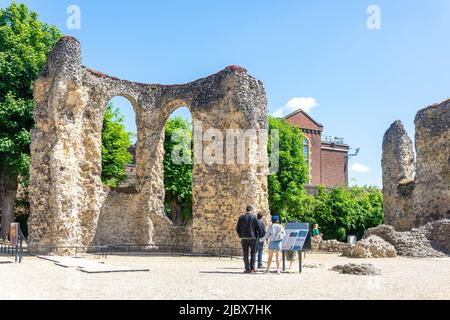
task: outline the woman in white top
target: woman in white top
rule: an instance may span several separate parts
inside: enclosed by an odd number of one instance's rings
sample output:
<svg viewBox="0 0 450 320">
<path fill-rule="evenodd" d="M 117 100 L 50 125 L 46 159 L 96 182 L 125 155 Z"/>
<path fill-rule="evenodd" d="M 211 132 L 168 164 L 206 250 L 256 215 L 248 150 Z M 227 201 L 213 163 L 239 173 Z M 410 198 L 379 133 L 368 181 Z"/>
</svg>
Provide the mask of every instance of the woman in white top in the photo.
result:
<svg viewBox="0 0 450 320">
<path fill-rule="evenodd" d="M 282 241 L 286 234 L 284 228 L 280 223 L 280 218 L 277 216 L 272 216 L 272 225 L 268 229 L 264 238 L 266 240 L 269 242 L 269 253 L 267 266 L 266 273 L 269 272 L 274 252 L 275 252 L 276 258 L 277 274 L 280 274 L 280 253 L 282 250 Z"/>
</svg>

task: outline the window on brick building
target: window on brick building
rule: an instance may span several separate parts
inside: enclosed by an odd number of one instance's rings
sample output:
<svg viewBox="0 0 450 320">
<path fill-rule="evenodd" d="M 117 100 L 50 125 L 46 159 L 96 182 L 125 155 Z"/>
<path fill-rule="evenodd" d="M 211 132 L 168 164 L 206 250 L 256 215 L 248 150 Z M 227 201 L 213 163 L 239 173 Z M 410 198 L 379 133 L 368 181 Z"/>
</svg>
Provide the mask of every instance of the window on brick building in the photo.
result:
<svg viewBox="0 0 450 320">
<path fill-rule="evenodd" d="M 305 137 L 303 141 L 303 151 L 305 162 L 306 160 L 309 165 L 310 163 L 310 145 L 309 140 Z"/>
<path fill-rule="evenodd" d="M 310 141 L 307 139 L 309 138 L 304 137 L 303 142 L 303 150 L 304 158 L 305 160 L 308 165 L 309 171 L 311 174 L 311 166 L 310 147 Z M 311 184 L 311 181 L 312 177 L 310 173 L 310 177 L 309 184 Z"/>
</svg>

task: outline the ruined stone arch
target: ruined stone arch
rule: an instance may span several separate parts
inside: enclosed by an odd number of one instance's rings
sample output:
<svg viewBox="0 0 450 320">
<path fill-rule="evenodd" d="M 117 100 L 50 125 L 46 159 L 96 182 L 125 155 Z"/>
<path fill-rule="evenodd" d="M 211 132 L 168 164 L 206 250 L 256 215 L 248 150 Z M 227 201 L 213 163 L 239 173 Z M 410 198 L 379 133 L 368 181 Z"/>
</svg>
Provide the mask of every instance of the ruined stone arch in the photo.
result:
<svg viewBox="0 0 450 320">
<path fill-rule="evenodd" d="M 192 212 L 192 201 L 189 207 L 187 201 L 181 201 L 181 199 L 177 197 L 168 196 L 167 192 L 165 192 L 164 207 L 165 205 L 165 213 L 174 225 L 180 227 L 188 226 L 192 221 L 192 215 L 189 220 L 184 218 L 183 215 L 184 210 L 187 209 Z M 190 126 L 193 134 L 194 123 L 195 121 L 192 115 L 190 106 L 183 100 L 176 99 L 167 103 L 169 105 L 165 108 L 169 112 L 166 118 L 165 124 L 167 125 L 173 115 L 181 110 L 185 113 L 188 112 L 191 119 Z M 180 137 L 175 131 L 171 134 L 176 134 L 178 139 L 183 143 L 190 142 L 189 147 L 190 151 L 189 158 L 190 163 L 186 163 L 187 157 L 186 159 L 187 154 L 178 152 L 177 155 L 180 158 L 172 159 L 174 161 L 181 161 L 180 165 L 184 166 L 184 170 L 190 167 L 191 175 L 193 170 L 194 140 L 193 136 L 189 137 L 189 141 L 186 141 L 187 137 Z M 164 190 L 167 191 L 166 180 L 166 167 L 164 166 L 163 176 L 164 180 Z M 170 154 L 165 154 L 164 155 L 165 159 L 173 156 Z M 190 185 L 191 193 L 192 191 L 192 180 Z M 173 139 L 173 136 L 168 137 L 164 138 Z"/>
<path fill-rule="evenodd" d="M 106 99 L 107 101 L 105 105 L 105 109 L 107 105 L 107 104 L 113 100 L 115 98 L 120 97 L 125 99 L 129 102 L 132 107 L 135 114 L 136 114 L 136 111 L 139 107 L 139 105 L 136 99 L 131 95 L 123 93 L 118 94 L 114 95 L 113 95 Z"/>
<path fill-rule="evenodd" d="M 182 107 L 187 107 L 192 114 L 192 109 L 188 103 L 182 99 L 176 99 L 175 97 L 175 99 L 168 101 L 164 107 L 163 108 L 165 111 L 166 109 L 168 113 L 166 121 L 168 120 L 170 115 L 178 109 Z"/>
<path fill-rule="evenodd" d="M 32 132 L 30 180 L 31 215 L 29 221 L 29 249 L 35 252 L 70 254 L 73 246 L 114 245 L 128 244 L 150 246 L 181 243 L 197 252 L 219 247 L 239 248 L 235 227 L 236 220 L 248 204 L 269 215 L 267 181 L 267 159 L 263 155 L 256 164 L 235 165 L 194 163 L 193 174 L 193 221 L 186 229 L 175 228 L 164 212 L 163 157 L 164 127 L 169 115 L 180 106 L 188 106 L 194 121 L 200 121 L 203 129 L 214 128 L 224 131 L 230 128 L 268 130 L 267 101 L 262 83 L 247 74 L 245 69 L 233 65 L 208 77 L 186 84 L 176 85 L 145 84 L 121 80 L 82 66 L 80 43 L 73 37 L 63 37 L 52 51 L 40 77 L 35 84 L 35 128 Z M 101 181 L 101 130 L 106 105 L 113 96 L 125 96 L 132 104 L 136 114 L 137 136 L 137 184 L 135 190 L 122 192 L 104 187 Z"/>
</svg>

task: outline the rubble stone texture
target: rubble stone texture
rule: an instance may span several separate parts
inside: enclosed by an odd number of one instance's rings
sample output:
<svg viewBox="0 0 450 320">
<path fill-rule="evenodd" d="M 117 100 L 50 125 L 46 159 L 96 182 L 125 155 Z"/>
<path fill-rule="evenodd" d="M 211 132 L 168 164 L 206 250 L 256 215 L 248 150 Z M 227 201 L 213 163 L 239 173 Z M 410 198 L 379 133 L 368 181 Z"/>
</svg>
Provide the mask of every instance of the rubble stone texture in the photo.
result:
<svg viewBox="0 0 450 320">
<path fill-rule="evenodd" d="M 411 140 L 408 136 L 402 124 L 398 121 L 393 124 L 385 134 L 383 144 L 383 155 L 382 159 L 384 207 L 386 223 L 393 226 L 400 231 L 406 231 L 433 221 L 450 218 L 450 99 L 441 103 L 426 108 L 418 112 L 415 119 L 416 134 L 415 139 L 416 162 L 414 166 L 414 153 Z"/>
<path fill-rule="evenodd" d="M 397 253 L 394 247 L 390 244 L 385 241 L 381 238 L 377 236 L 371 236 L 360 241 L 353 245 L 348 246 L 343 248 L 342 255 L 344 256 L 356 258 L 385 258 L 396 257 Z"/>
<path fill-rule="evenodd" d="M 394 225 L 399 229 L 408 230 L 415 226 L 415 216 L 412 209 L 413 202 L 412 197 L 414 186 L 414 157 L 413 144 L 406 131 L 403 125 L 400 121 L 394 122 L 386 133 L 383 140 L 383 156 L 382 160 L 383 174 L 383 187 L 384 203 L 385 221 L 387 224 Z"/>
<path fill-rule="evenodd" d="M 365 234 L 364 238 L 368 238 L 375 235 L 383 239 L 395 247 L 398 255 L 403 256 L 407 256 L 421 258 L 425 258 L 444 257 L 450 254 L 450 221 L 449 219 L 432 222 L 419 228 L 414 228 L 410 231 L 398 232 L 391 226 L 383 225 L 367 230 Z"/>
<path fill-rule="evenodd" d="M 331 271 L 336 271 L 342 274 L 366 275 L 381 275 L 381 270 L 373 265 L 371 264 L 357 264 L 349 263 L 351 264 L 342 265 L 338 265 L 331 268 Z"/>
<path fill-rule="evenodd" d="M 337 240 L 332 240 L 318 241 L 314 239 L 312 241 L 312 251 L 315 252 L 336 253 L 341 253 L 349 244 L 341 242 Z"/>
<path fill-rule="evenodd" d="M 52 51 L 34 90 L 36 127 L 32 132 L 30 182 L 31 215 L 29 221 L 29 248 L 34 252 L 57 254 L 73 254 L 73 249 L 60 247 L 129 244 L 146 246 L 183 244 L 190 247 L 195 252 L 218 246 L 239 248 L 235 228 L 236 221 L 249 204 L 268 215 L 267 156 L 259 153 L 258 163 L 243 164 L 209 164 L 202 161 L 201 137 L 194 136 L 195 161 L 193 171 L 193 219 L 186 228 L 175 227 L 164 213 L 163 156 L 164 126 L 170 114 L 179 107 L 188 106 L 192 114 L 195 132 L 217 129 L 225 138 L 227 129 L 268 130 L 266 95 L 262 83 L 247 74 L 245 69 L 233 65 L 212 76 L 183 85 L 140 84 L 114 78 L 82 66 L 80 43 L 72 37 L 63 37 Z M 115 96 L 123 96 L 131 102 L 134 108 L 138 130 L 136 174 L 136 187 L 114 190 L 104 187 L 101 181 L 101 129 L 106 105 Z M 261 150 L 267 150 L 267 141 L 259 141 Z"/>
<path fill-rule="evenodd" d="M 422 225 L 432 221 L 443 219 L 450 219 L 450 99 L 442 103 L 424 109 L 418 112 L 415 119 L 415 125 L 416 129 L 415 140 L 417 158 L 415 187 L 414 198 L 414 210 L 418 213 L 416 226 Z"/>
</svg>

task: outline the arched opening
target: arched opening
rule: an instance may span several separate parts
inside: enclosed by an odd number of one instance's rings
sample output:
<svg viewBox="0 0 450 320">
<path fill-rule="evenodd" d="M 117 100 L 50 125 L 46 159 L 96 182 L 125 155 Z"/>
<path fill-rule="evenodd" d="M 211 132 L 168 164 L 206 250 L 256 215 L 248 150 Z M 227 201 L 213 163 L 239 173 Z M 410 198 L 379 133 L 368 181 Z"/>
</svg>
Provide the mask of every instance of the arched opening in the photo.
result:
<svg viewBox="0 0 450 320">
<path fill-rule="evenodd" d="M 136 186 L 136 143 L 137 139 L 136 118 L 133 107 L 130 101 L 124 97 L 118 96 L 112 98 L 107 104 L 103 120 L 102 135 L 102 173 L 101 177 L 104 184 L 112 188 L 128 188 Z"/>
<path fill-rule="evenodd" d="M 186 107 L 178 107 L 170 116 L 167 121 L 165 127 L 164 154 L 164 186 L 165 192 L 164 207 L 165 213 L 176 226 L 185 226 L 192 217 L 192 175 L 193 163 L 192 116 L 190 110 Z"/>
</svg>

